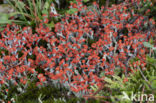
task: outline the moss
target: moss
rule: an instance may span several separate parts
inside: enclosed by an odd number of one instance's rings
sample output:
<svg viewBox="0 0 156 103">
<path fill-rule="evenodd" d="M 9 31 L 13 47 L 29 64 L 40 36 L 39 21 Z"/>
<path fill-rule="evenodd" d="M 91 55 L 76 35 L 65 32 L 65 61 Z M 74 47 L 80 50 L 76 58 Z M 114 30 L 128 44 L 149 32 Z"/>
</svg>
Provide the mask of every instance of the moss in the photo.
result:
<svg viewBox="0 0 156 103">
<path fill-rule="evenodd" d="M 43 73 L 44 75 L 45 72 L 43 68 L 42 70 L 42 68 L 38 66 L 35 70 L 39 73 Z"/>
<path fill-rule="evenodd" d="M 28 59 L 36 60 L 36 55 L 32 54 L 34 55 L 29 55 L 28 53 L 27 58 Z"/>
<path fill-rule="evenodd" d="M 21 51 L 16 52 L 18 53 L 19 58 L 23 56 L 24 53 Z"/>
<path fill-rule="evenodd" d="M 16 86 L 13 86 L 9 88 L 8 93 L 8 99 L 10 99 L 17 93 L 18 93 Z"/>
<path fill-rule="evenodd" d="M 80 99 L 75 97 L 69 98 L 67 95 L 66 97 L 67 91 L 65 88 L 55 88 L 54 86 L 50 85 L 44 86 L 40 88 L 36 86 L 36 80 L 34 81 L 29 83 L 28 87 L 26 88 L 25 93 L 19 94 L 17 97 L 16 101 L 18 101 L 15 103 L 38 103 L 38 99 L 40 95 L 42 95 L 41 98 L 43 103 L 77 103 L 78 99 L 79 101 Z M 64 99 L 68 102 L 66 102 L 59 98 L 66 98 Z M 55 97 L 55 101 L 54 99 Z"/>
<path fill-rule="evenodd" d="M 47 42 L 48 41 L 44 40 L 41 39 L 38 44 L 39 48 L 41 45 L 42 47 L 47 48 Z"/>
<path fill-rule="evenodd" d="M 7 54 L 9 53 L 8 50 L 4 49 L 0 49 L 0 56 L 2 56 L 2 52 L 6 53 L 5 54 L 5 55 L 9 55 Z"/>
<path fill-rule="evenodd" d="M 88 42 L 88 46 L 91 47 L 92 44 L 96 42 L 96 41 L 97 40 L 88 38 L 86 42 Z"/>
<path fill-rule="evenodd" d="M 149 7 L 150 11 L 151 10 L 149 14 L 148 13 L 149 18 L 153 18 L 156 22 L 156 4 L 154 5 Z"/>
</svg>

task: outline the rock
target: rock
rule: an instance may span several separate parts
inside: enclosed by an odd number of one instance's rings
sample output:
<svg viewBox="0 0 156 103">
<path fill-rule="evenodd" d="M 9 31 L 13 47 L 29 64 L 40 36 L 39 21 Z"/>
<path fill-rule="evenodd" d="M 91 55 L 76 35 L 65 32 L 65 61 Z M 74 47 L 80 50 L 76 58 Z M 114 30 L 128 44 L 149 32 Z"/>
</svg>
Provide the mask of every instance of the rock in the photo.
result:
<svg viewBox="0 0 156 103">
<path fill-rule="evenodd" d="M 15 19 L 16 15 L 14 15 L 15 11 L 15 10 L 11 5 L 7 4 L 1 4 L 0 7 L 0 25 L 3 24 L 11 23 L 10 19 Z"/>
<path fill-rule="evenodd" d="M 8 0 L 2 0 L 4 4 L 7 4 L 8 2 Z M 13 1 L 15 0 L 11 0 L 9 1 Z"/>
<path fill-rule="evenodd" d="M 11 5 L 7 4 L 1 4 L 0 7 L 0 16 L 2 12 L 3 13 L 7 13 L 6 14 L 15 12 L 15 10 Z"/>
</svg>

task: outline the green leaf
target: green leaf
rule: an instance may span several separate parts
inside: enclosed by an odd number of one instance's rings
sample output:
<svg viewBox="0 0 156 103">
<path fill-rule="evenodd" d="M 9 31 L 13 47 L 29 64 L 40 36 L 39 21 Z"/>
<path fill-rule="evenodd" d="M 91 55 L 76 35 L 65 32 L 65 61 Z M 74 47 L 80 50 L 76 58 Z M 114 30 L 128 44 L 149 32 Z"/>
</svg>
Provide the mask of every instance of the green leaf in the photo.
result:
<svg viewBox="0 0 156 103">
<path fill-rule="evenodd" d="M 113 78 L 114 78 L 121 82 L 124 81 L 118 76 L 114 75 Z"/>
<path fill-rule="evenodd" d="M 95 91 L 99 90 L 98 89 L 97 85 L 93 85 L 92 87 L 91 85 L 91 89 Z"/>
<path fill-rule="evenodd" d="M 24 8 L 25 6 L 24 2 L 19 1 L 17 2 L 20 7 Z"/>
<path fill-rule="evenodd" d="M 45 3 L 43 8 L 47 10 L 49 9 L 50 5 L 47 1 L 46 3 Z"/>
<path fill-rule="evenodd" d="M 156 59 L 152 57 L 147 56 L 147 60 L 148 62 L 153 64 L 153 66 L 156 62 Z"/>
<path fill-rule="evenodd" d="M 85 3 L 91 0 L 83 0 L 84 3 L 85 1 Z"/>
<path fill-rule="evenodd" d="M 68 10 L 67 13 L 69 14 L 73 14 L 77 11 L 79 10 L 75 8 L 72 8 Z"/>
<path fill-rule="evenodd" d="M 11 21 L 9 19 L 9 15 L 7 14 L 0 14 L 1 15 L 0 18 L 0 24 L 11 23 Z"/>
<path fill-rule="evenodd" d="M 54 22 L 53 21 L 50 23 L 46 25 L 50 28 L 54 28 L 55 26 Z"/>
<path fill-rule="evenodd" d="M 109 83 L 111 84 L 114 83 L 110 78 L 105 77 L 105 79 L 104 80 Z"/>
<path fill-rule="evenodd" d="M 43 9 L 42 12 L 42 14 L 48 14 L 48 11 L 45 9 Z"/>
<path fill-rule="evenodd" d="M 105 76 L 105 72 L 101 72 L 100 77 L 104 77 Z"/>
<path fill-rule="evenodd" d="M 153 48 L 153 45 L 149 44 L 151 43 L 146 42 L 142 43 L 144 44 L 144 46 L 149 48 Z"/>
<path fill-rule="evenodd" d="M 156 89 L 156 80 L 153 80 L 151 86 L 153 89 Z"/>
</svg>

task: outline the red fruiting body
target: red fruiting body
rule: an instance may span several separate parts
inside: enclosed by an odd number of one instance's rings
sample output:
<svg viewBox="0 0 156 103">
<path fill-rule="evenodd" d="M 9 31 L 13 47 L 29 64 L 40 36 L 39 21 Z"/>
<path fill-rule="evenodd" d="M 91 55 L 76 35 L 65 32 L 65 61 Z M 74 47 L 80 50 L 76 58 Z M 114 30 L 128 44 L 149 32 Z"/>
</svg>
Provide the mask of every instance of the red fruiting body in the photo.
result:
<svg viewBox="0 0 156 103">
<path fill-rule="evenodd" d="M 101 87 L 102 83 L 102 79 L 99 75 L 103 70 L 106 75 L 113 75 L 115 67 L 119 67 L 123 69 L 127 72 L 134 72 L 128 68 L 131 64 L 135 69 L 139 63 L 133 62 L 135 63 L 130 64 L 129 59 L 135 57 L 140 58 L 140 63 L 143 69 L 146 65 L 144 61 L 146 51 L 142 43 L 155 35 L 147 30 L 142 32 L 143 27 L 140 25 L 145 24 L 150 22 L 144 19 L 144 17 L 131 13 L 131 7 L 129 11 L 127 9 L 127 3 L 124 3 L 110 7 L 105 10 L 99 8 L 98 4 L 95 1 L 93 4 L 93 8 L 89 9 L 82 4 L 81 0 L 77 0 L 77 3 L 71 3 L 71 7 L 78 9 L 77 13 L 71 15 L 67 14 L 62 18 L 62 22 L 55 23 L 55 30 L 52 32 L 44 23 L 48 23 L 49 19 L 44 19 L 43 23 L 40 24 L 36 29 L 36 33 L 32 33 L 32 28 L 28 27 L 23 28 L 22 32 L 19 31 L 19 26 L 14 24 L 10 25 L 8 24 L 4 31 L 0 33 L 1 34 L 0 43 L 1 54 L 0 63 L 0 84 L 4 84 L 5 82 L 12 81 L 16 84 L 19 79 L 22 84 L 26 84 L 28 74 L 32 75 L 38 78 L 38 84 L 42 85 L 46 81 L 54 81 L 58 80 L 64 85 L 63 83 L 70 87 L 73 92 L 86 91 L 83 93 L 90 93 L 89 86 L 95 84 Z M 151 18 L 151 25 L 155 24 Z M 137 19 L 133 21 L 132 17 Z M 124 82 L 128 80 L 125 78 Z M 44 71 L 41 74 L 40 71 Z M 12 30 L 11 28 L 15 28 Z"/>
</svg>

